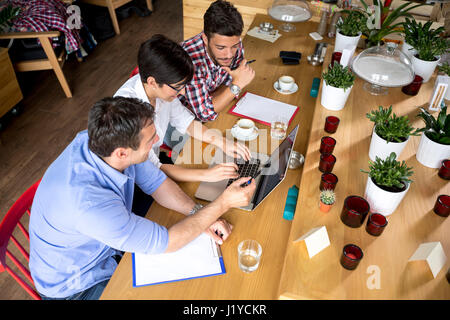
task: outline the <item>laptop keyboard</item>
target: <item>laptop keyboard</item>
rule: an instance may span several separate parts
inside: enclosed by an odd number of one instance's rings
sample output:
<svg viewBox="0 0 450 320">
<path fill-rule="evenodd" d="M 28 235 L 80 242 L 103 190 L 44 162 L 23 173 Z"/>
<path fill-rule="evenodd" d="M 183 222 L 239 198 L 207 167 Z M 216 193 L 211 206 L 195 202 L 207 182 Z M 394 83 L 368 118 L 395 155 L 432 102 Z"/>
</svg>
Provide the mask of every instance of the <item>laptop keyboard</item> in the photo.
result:
<svg viewBox="0 0 450 320">
<path fill-rule="evenodd" d="M 258 159 L 253 158 L 248 161 L 245 161 L 245 162 L 241 159 L 235 160 L 235 162 L 238 167 L 238 171 L 239 177 L 238 177 L 234 179 L 229 179 L 227 185 L 227 187 L 235 181 L 242 177 L 245 177 L 254 176 L 257 172 L 260 166 L 260 160 Z"/>
</svg>

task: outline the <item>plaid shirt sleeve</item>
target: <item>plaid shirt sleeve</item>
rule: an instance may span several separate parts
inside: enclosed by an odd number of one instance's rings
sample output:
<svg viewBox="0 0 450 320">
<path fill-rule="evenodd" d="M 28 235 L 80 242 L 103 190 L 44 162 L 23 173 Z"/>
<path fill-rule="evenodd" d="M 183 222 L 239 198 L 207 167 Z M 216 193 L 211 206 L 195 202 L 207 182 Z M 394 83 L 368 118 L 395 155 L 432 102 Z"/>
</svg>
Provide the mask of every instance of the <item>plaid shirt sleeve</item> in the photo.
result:
<svg viewBox="0 0 450 320">
<path fill-rule="evenodd" d="M 196 71 L 192 81 L 186 87 L 185 99 L 188 103 L 198 119 L 203 122 L 211 121 L 216 119 L 218 115 L 214 110 L 212 99 L 207 87 L 205 78 L 201 76 L 201 72 Z"/>
</svg>

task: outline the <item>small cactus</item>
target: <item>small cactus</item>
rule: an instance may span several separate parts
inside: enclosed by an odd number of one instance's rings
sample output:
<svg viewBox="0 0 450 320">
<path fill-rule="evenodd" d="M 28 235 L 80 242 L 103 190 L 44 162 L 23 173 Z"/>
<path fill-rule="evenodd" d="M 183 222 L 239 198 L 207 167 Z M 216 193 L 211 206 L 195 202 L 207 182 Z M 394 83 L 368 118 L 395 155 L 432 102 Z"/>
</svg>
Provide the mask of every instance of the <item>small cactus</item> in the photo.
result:
<svg viewBox="0 0 450 320">
<path fill-rule="evenodd" d="M 334 204 L 334 203 L 336 199 L 335 192 L 332 190 L 326 189 L 320 192 L 320 200 L 325 204 L 330 205 Z"/>
</svg>

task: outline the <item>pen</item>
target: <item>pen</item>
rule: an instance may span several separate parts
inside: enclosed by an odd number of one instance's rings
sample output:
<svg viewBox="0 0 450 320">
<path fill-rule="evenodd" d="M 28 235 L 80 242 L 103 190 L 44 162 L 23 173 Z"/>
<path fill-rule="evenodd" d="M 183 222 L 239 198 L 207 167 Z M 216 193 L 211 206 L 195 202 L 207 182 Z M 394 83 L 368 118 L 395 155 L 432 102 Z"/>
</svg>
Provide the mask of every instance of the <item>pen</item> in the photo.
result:
<svg viewBox="0 0 450 320">
<path fill-rule="evenodd" d="M 253 176 L 251 177 L 253 178 L 248 180 L 248 181 L 242 184 L 241 183 L 241 187 L 245 187 L 249 185 L 250 184 L 252 179 L 255 179 L 260 175 L 262 170 L 260 170 Z"/>
<path fill-rule="evenodd" d="M 247 61 L 246 65 L 247 65 L 256 61 L 256 59 L 251 60 Z"/>
</svg>

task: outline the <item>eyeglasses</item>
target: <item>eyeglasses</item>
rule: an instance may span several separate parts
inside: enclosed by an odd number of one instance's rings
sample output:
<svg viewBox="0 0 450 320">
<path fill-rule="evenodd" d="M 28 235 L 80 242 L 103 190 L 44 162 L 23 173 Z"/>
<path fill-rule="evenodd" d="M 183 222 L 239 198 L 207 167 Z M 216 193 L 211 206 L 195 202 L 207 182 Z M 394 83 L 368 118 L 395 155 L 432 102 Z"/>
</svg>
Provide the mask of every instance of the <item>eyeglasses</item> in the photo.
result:
<svg viewBox="0 0 450 320">
<path fill-rule="evenodd" d="M 186 87 L 186 84 L 185 84 L 180 88 L 178 88 L 178 89 L 173 86 L 169 84 L 166 85 L 168 86 L 175 91 L 176 91 L 177 94 L 181 91 Z"/>
</svg>

